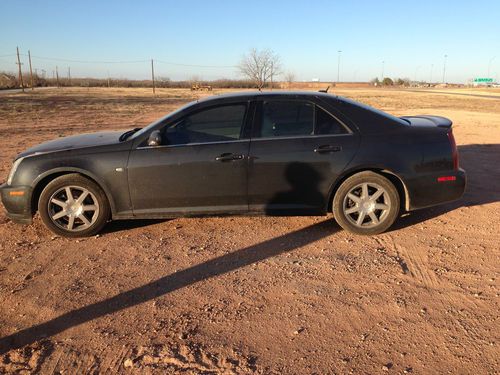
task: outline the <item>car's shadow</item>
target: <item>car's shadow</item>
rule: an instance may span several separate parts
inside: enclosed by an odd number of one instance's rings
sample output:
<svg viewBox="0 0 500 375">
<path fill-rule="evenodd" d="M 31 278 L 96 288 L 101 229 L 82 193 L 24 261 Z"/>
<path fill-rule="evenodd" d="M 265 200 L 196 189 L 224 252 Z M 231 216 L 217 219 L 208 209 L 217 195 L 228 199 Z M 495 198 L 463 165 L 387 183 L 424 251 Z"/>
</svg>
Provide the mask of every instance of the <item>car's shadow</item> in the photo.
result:
<svg viewBox="0 0 500 375">
<path fill-rule="evenodd" d="M 333 220 L 325 220 L 320 222 L 286 234 L 255 244 L 172 273 L 143 285 L 117 295 L 71 311 L 43 323 L 24 329 L 0 339 L 0 355 L 12 349 L 16 349 L 62 332 L 70 328 L 109 314 L 149 301 L 180 289 L 217 276 L 222 275 L 278 255 L 298 249 L 335 233 L 339 228 Z"/>
<path fill-rule="evenodd" d="M 109 234 L 128 230 L 133 229 L 145 227 L 169 221 L 171 219 L 134 219 L 132 220 L 118 220 L 109 222 L 101 232 L 103 234 Z"/>
</svg>

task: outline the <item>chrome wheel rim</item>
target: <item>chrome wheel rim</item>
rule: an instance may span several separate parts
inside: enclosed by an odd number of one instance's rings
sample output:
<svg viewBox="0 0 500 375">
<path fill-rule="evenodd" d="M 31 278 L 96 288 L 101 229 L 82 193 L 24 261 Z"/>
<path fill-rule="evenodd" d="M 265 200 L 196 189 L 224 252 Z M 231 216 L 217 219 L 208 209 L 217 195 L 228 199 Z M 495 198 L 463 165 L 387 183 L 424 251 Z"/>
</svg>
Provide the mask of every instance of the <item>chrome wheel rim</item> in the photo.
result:
<svg viewBox="0 0 500 375">
<path fill-rule="evenodd" d="M 64 230 L 74 232 L 85 230 L 93 225 L 96 221 L 99 215 L 99 204 L 94 194 L 87 189 L 79 186 L 66 186 L 57 190 L 50 198 L 48 204 L 48 213 L 50 218 L 55 225 Z"/>
<path fill-rule="evenodd" d="M 391 206 L 391 202 L 387 191 L 381 186 L 375 183 L 361 183 L 351 189 L 344 198 L 343 205 L 343 212 L 348 221 L 354 225 L 361 228 L 370 228 L 380 225 L 388 216 Z"/>
</svg>

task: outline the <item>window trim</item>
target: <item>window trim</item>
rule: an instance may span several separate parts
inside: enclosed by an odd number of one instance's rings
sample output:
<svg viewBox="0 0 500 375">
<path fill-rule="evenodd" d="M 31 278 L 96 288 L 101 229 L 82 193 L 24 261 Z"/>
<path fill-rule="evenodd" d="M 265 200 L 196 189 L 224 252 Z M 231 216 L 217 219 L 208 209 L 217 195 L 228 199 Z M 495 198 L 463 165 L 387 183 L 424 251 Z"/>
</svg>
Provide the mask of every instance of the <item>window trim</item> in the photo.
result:
<svg viewBox="0 0 500 375">
<path fill-rule="evenodd" d="M 352 136 L 352 133 L 346 133 L 342 134 L 324 134 L 316 135 L 316 134 L 297 136 L 275 137 L 268 137 L 252 138 L 251 140 L 252 142 L 259 141 L 283 140 L 298 139 L 313 139 L 331 137 L 333 137 Z"/>
<path fill-rule="evenodd" d="M 135 149 L 148 149 L 169 148 L 174 148 L 190 146 L 214 145 L 218 144 L 239 143 L 248 142 L 251 140 L 249 139 L 234 139 L 236 140 L 222 141 L 201 142 L 197 142 L 182 144 L 170 145 L 148 146 L 140 146 Z"/>
</svg>

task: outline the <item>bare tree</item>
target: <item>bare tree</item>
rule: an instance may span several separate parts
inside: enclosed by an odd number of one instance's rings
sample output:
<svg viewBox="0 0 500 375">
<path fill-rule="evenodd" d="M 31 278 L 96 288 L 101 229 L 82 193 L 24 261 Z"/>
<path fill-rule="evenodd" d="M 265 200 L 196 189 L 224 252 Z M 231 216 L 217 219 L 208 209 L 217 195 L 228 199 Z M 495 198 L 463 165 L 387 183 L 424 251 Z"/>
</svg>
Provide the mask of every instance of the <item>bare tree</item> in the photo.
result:
<svg viewBox="0 0 500 375">
<path fill-rule="evenodd" d="M 290 88 L 292 83 L 294 82 L 296 78 L 294 73 L 290 71 L 285 74 L 284 78 L 288 85 L 288 88 Z"/>
<path fill-rule="evenodd" d="M 238 67 L 242 74 L 255 83 L 260 92 L 269 80 L 272 82 L 274 77 L 281 73 L 281 65 L 279 56 L 273 51 L 268 49 L 260 51 L 254 48 L 250 50 L 248 54 L 243 57 Z"/>
</svg>

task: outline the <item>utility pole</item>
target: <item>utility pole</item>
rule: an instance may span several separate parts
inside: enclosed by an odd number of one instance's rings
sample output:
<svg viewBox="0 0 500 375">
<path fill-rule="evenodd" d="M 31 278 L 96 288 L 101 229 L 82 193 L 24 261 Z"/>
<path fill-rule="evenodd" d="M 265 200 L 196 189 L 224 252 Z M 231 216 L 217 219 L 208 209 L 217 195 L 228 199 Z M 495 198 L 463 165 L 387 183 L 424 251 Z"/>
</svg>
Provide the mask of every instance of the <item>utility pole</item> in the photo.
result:
<svg viewBox="0 0 500 375">
<path fill-rule="evenodd" d="M 381 81 L 385 80 L 384 79 L 384 75 L 385 61 L 382 61 L 382 72 Z"/>
<path fill-rule="evenodd" d="M 151 60 L 151 66 L 152 82 L 153 90 L 153 94 L 155 94 L 155 85 L 154 68 L 154 63 L 152 58 Z"/>
<path fill-rule="evenodd" d="M 58 70 L 58 66 L 56 66 L 56 75 L 57 87 L 59 87 L 59 79 Z"/>
<path fill-rule="evenodd" d="M 30 50 L 28 50 L 29 63 L 30 71 L 30 80 L 31 88 L 32 92 L 34 90 L 33 79 L 32 64 L 31 59 Z"/>
<path fill-rule="evenodd" d="M 444 57 L 443 73 L 442 83 L 444 84 L 445 82 L 446 65 L 448 55 L 445 54 Z"/>
<path fill-rule="evenodd" d="M 71 71 L 69 66 L 68 68 L 68 78 L 69 86 L 71 86 Z"/>
<path fill-rule="evenodd" d="M 420 66 L 417 66 L 415 72 L 415 83 L 419 82 L 418 81 L 418 72 L 420 68 Z"/>
<path fill-rule="evenodd" d="M 340 50 L 338 50 L 338 60 L 337 79 L 337 83 L 341 82 L 340 81 L 340 63 L 341 55 L 342 51 Z"/>
<path fill-rule="evenodd" d="M 19 49 L 20 48 L 16 47 L 17 53 L 17 62 L 19 73 L 19 79 L 21 86 L 23 94 L 24 92 L 24 84 L 22 75 L 21 62 L 20 63 Z"/>
<path fill-rule="evenodd" d="M 432 84 L 433 68 L 434 64 L 431 64 L 430 75 L 430 79 L 429 83 Z"/>
<path fill-rule="evenodd" d="M 496 57 L 495 55 L 494 57 L 492 57 L 489 61 L 488 66 L 488 70 L 487 77 L 485 78 L 490 78 L 490 72 L 491 64 Z"/>
</svg>

